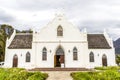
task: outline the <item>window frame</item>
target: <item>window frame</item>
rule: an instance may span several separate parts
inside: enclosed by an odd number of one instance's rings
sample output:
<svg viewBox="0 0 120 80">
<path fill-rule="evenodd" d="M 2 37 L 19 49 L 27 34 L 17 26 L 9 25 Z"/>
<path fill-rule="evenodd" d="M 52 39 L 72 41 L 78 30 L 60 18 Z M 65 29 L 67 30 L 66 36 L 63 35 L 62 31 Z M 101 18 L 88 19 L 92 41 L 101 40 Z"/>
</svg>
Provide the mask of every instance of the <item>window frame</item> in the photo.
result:
<svg viewBox="0 0 120 80">
<path fill-rule="evenodd" d="M 26 62 L 31 62 L 31 56 L 30 52 L 27 52 L 26 55 Z"/>
<path fill-rule="evenodd" d="M 73 60 L 76 61 L 78 60 L 78 51 L 76 47 L 74 47 L 73 50 Z"/>
<path fill-rule="evenodd" d="M 92 52 L 90 52 L 89 57 L 89 62 L 95 62 L 94 55 L 94 53 Z"/>
<path fill-rule="evenodd" d="M 57 36 L 62 37 L 63 35 L 63 29 L 61 25 L 59 25 L 57 29 Z"/>
<path fill-rule="evenodd" d="M 46 61 L 47 59 L 47 49 L 44 47 L 42 51 L 42 61 Z"/>
</svg>

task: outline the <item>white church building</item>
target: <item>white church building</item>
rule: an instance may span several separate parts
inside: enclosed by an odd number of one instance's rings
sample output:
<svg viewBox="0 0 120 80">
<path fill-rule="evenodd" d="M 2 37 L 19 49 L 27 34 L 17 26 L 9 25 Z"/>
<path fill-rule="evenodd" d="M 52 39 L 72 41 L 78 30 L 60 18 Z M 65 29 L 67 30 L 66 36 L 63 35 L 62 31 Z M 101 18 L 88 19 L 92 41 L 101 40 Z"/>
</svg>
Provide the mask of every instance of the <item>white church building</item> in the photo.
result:
<svg viewBox="0 0 120 80">
<path fill-rule="evenodd" d="M 26 69 L 33 68 L 54 68 L 58 67 L 67 68 L 91 68 L 103 66 L 114 66 L 116 65 L 115 60 L 115 51 L 114 49 L 112 40 L 105 31 L 103 33 L 99 34 L 88 34 L 86 30 L 82 31 L 81 31 L 71 23 L 67 20 L 64 14 L 58 14 L 60 15 L 56 15 L 54 19 L 50 22 L 38 32 L 33 31 L 33 33 L 16 33 L 15 29 L 11 37 L 6 41 L 6 45 L 5 62 L 4 67 L 11 67 L 28 68 Z"/>
</svg>

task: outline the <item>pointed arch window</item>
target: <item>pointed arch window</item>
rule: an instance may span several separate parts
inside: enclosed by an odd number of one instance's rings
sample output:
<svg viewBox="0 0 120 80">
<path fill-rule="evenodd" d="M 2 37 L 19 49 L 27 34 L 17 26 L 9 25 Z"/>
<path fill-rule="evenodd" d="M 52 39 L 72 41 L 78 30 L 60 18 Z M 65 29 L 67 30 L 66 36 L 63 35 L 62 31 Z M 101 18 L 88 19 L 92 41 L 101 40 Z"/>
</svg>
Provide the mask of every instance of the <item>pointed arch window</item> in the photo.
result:
<svg viewBox="0 0 120 80">
<path fill-rule="evenodd" d="M 89 56 L 89 60 L 90 62 L 94 62 L 94 56 L 93 52 L 90 52 Z"/>
<path fill-rule="evenodd" d="M 30 60 L 31 56 L 29 52 L 27 52 L 26 55 L 26 62 L 30 62 Z"/>
<path fill-rule="evenodd" d="M 73 60 L 78 60 L 77 49 L 78 48 L 74 47 L 73 52 Z"/>
<path fill-rule="evenodd" d="M 42 60 L 47 60 L 47 49 L 44 47 L 42 51 Z"/>
<path fill-rule="evenodd" d="M 57 36 L 63 36 L 63 28 L 60 26 L 58 26 L 57 31 Z"/>
</svg>

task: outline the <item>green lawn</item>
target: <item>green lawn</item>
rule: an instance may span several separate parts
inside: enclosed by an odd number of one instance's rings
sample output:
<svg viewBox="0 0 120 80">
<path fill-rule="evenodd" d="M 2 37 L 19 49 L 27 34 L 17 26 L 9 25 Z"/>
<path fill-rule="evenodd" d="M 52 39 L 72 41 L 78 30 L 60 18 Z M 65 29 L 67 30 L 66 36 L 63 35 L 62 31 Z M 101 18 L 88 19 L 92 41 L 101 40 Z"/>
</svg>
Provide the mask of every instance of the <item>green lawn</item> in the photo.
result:
<svg viewBox="0 0 120 80">
<path fill-rule="evenodd" d="M 24 69 L 20 68 L 0 68 L 0 80 L 44 80 L 49 76 L 45 73 L 37 72 L 29 72 Z"/>
<path fill-rule="evenodd" d="M 99 71 L 98 71 L 94 72 L 96 71 L 92 72 L 77 72 L 71 73 L 71 75 L 73 78 L 73 80 L 120 80 L 120 71 L 118 71 L 120 68 L 120 67 L 98 67 L 94 69 L 101 70 Z"/>
</svg>

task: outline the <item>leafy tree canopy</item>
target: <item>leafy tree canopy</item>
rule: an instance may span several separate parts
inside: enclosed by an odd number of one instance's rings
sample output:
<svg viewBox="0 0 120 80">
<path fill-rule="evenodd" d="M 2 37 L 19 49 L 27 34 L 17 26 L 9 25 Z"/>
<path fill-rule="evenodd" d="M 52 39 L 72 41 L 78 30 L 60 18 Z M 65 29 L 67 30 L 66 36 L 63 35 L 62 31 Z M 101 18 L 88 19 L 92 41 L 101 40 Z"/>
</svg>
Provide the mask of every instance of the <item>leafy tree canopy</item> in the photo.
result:
<svg viewBox="0 0 120 80">
<path fill-rule="evenodd" d="M 0 61 L 3 61 L 4 60 L 5 50 L 6 40 L 8 36 L 9 39 L 12 34 L 14 29 L 12 26 L 6 24 L 2 24 L 1 26 L 0 24 Z"/>
</svg>

